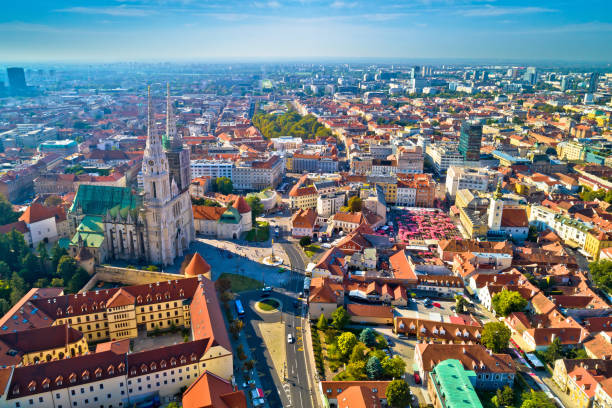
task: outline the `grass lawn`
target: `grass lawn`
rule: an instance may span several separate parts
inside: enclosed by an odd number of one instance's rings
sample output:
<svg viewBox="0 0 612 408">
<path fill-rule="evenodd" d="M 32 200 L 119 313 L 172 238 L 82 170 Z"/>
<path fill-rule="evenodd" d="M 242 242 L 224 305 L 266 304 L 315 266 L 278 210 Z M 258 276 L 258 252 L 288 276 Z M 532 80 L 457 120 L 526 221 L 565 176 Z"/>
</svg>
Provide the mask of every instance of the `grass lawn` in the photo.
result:
<svg viewBox="0 0 612 408">
<path fill-rule="evenodd" d="M 266 299 L 259 302 L 258 301 L 258 305 L 262 310 L 267 311 L 272 311 L 278 309 L 279 305 L 279 302 L 273 299 Z"/>
<path fill-rule="evenodd" d="M 269 238 L 269 223 L 264 221 L 265 222 L 261 222 L 257 222 L 259 228 L 254 228 L 249 231 L 246 236 L 246 240 L 250 242 L 266 242 Z"/>
<path fill-rule="evenodd" d="M 263 288 L 263 283 L 257 280 L 244 276 L 236 274 L 228 273 L 224 273 L 218 278 L 228 279 L 231 283 L 231 290 L 236 293 L 246 291 L 252 290 L 259 289 Z"/>
<path fill-rule="evenodd" d="M 319 245 L 315 244 L 311 244 L 303 248 L 305 253 L 307 257 L 311 258 L 317 253 L 321 251 L 321 247 Z"/>
</svg>

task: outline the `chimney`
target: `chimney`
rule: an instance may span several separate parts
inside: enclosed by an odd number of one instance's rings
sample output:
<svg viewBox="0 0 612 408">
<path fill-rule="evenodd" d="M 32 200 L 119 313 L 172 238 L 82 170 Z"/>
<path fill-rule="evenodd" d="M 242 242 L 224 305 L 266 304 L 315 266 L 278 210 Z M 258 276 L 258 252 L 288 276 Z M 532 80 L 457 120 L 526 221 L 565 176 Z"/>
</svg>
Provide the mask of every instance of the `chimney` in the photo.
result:
<svg viewBox="0 0 612 408">
<path fill-rule="evenodd" d="M 557 336 L 554 332 L 551 336 L 551 343 L 554 341 Z"/>
<path fill-rule="evenodd" d="M 466 354 L 466 349 L 464 346 L 462 349 L 463 354 Z"/>
</svg>

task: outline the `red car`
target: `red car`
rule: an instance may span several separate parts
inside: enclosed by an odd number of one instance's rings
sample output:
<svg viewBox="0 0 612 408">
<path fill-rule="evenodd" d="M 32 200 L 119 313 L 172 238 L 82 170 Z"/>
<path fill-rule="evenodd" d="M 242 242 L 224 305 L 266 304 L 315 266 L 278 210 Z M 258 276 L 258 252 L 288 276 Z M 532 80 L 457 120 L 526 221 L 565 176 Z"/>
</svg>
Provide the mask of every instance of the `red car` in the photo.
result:
<svg viewBox="0 0 612 408">
<path fill-rule="evenodd" d="M 421 382 L 421 380 L 419 374 L 415 372 L 414 374 L 414 378 L 415 384 L 420 384 Z"/>
<path fill-rule="evenodd" d="M 437 308 L 441 308 L 442 307 L 440 303 L 435 302 L 431 304 L 433 305 L 433 306 Z"/>
</svg>

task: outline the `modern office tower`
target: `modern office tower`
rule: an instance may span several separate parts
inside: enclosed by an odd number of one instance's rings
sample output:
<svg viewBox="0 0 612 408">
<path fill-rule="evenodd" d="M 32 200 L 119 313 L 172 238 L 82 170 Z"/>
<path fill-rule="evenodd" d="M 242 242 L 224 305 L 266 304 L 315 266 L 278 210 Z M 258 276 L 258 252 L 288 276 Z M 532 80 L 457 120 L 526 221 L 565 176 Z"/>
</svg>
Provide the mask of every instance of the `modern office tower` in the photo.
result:
<svg viewBox="0 0 612 408">
<path fill-rule="evenodd" d="M 588 93 L 594 93 L 597 91 L 597 87 L 599 79 L 599 73 L 592 73 L 589 79 L 588 88 Z"/>
<path fill-rule="evenodd" d="M 480 159 L 480 152 L 482 137 L 482 124 L 476 121 L 464 121 L 462 124 L 460 138 L 458 148 L 459 153 L 461 154 L 466 162 L 478 162 Z"/>
<path fill-rule="evenodd" d="M 22 93 L 27 90 L 27 85 L 26 85 L 24 69 L 20 67 L 8 67 L 7 70 L 7 74 L 10 91 L 16 94 Z"/>
<path fill-rule="evenodd" d="M 528 67 L 524 75 L 524 81 L 525 81 L 533 85 L 537 84 L 537 71 L 536 67 Z"/>
<path fill-rule="evenodd" d="M 564 91 L 570 89 L 572 81 L 571 77 L 567 76 L 564 76 L 561 80 L 561 90 Z"/>
</svg>

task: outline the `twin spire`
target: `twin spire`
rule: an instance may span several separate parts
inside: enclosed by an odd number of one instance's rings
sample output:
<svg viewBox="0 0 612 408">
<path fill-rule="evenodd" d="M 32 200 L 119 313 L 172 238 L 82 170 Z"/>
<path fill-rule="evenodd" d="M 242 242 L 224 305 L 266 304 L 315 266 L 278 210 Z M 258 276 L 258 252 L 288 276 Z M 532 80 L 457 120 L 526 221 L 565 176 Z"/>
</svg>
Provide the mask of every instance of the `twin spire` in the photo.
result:
<svg viewBox="0 0 612 408">
<path fill-rule="evenodd" d="M 155 114 L 152 102 L 150 85 L 147 88 L 147 103 L 148 107 L 147 126 L 147 135 L 146 150 L 155 155 L 159 154 L 163 148 L 162 139 L 159 135 L 155 123 Z M 183 142 L 182 138 L 178 133 L 176 127 L 176 121 L 173 109 L 170 93 L 170 86 L 168 82 L 167 88 L 166 137 L 168 141 L 168 147 L 182 149 L 183 147 Z"/>
</svg>

